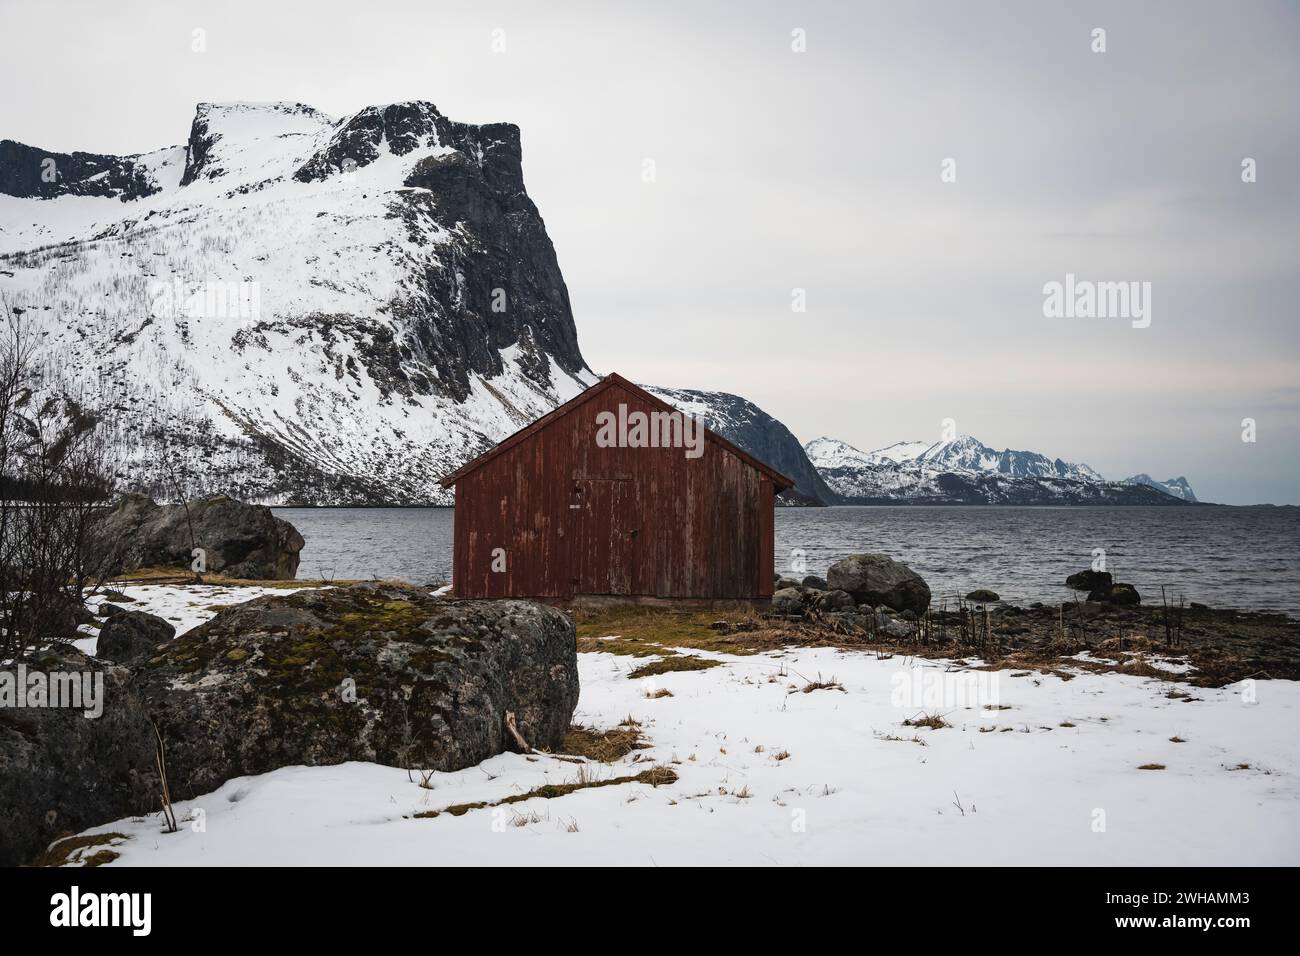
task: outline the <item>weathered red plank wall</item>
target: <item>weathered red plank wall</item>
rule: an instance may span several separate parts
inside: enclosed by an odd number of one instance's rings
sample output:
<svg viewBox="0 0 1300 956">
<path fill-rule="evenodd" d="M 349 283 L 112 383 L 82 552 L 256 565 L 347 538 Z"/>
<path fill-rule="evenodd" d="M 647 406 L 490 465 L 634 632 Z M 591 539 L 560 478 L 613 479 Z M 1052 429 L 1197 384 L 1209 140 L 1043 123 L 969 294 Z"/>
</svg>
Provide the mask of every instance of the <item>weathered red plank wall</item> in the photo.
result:
<svg viewBox="0 0 1300 956">
<path fill-rule="evenodd" d="M 457 482 L 454 536 L 454 594 L 463 597 L 537 596 L 563 599 L 586 593 L 698 598 L 746 598 L 772 595 L 773 483 L 760 470 L 715 443 L 706 441 L 702 457 L 689 459 L 682 448 L 598 447 L 596 415 L 625 403 L 630 411 L 663 411 L 616 384 L 465 475 Z M 505 572 L 493 571 L 494 549 L 505 549 Z"/>
</svg>

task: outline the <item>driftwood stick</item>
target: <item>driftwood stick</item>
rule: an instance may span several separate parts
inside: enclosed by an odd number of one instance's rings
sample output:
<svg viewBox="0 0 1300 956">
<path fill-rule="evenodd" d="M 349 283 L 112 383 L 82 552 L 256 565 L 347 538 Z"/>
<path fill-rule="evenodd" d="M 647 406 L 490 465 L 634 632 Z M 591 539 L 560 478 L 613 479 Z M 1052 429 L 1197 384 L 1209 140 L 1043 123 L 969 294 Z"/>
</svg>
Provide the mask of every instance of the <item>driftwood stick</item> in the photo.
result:
<svg viewBox="0 0 1300 956">
<path fill-rule="evenodd" d="M 504 717 L 505 727 L 523 753 L 527 754 L 533 752 L 532 749 L 524 739 L 518 729 L 513 711 L 506 711 Z"/>
<path fill-rule="evenodd" d="M 149 720 L 156 737 L 156 767 L 159 773 L 160 795 L 160 803 L 167 832 L 177 832 L 177 826 L 172 804 L 167 773 L 164 742 L 156 722 L 151 716 Z"/>
</svg>

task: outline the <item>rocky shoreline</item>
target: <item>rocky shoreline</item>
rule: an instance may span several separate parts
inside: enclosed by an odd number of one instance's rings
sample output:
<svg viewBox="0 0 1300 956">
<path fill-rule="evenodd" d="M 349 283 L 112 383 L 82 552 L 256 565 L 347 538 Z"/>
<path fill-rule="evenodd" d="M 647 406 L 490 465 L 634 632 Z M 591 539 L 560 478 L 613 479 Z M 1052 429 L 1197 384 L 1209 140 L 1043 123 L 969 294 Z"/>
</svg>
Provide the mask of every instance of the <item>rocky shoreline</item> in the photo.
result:
<svg viewBox="0 0 1300 956">
<path fill-rule="evenodd" d="M 1102 669 L 1178 674 L 1189 683 L 1218 687 L 1248 679 L 1300 679 L 1300 621 L 1281 613 L 1217 609 L 1197 602 L 1146 606 L 1134 585 L 1113 580 L 1111 573 L 1089 569 L 1069 576 L 1062 584 L 1074 594 L 1057 604 L 1036 603 L 1023 607 L 1001 601 L 996 591 L 974 590 L 954 604 L 933 608 L 928 585 L 905 565 L 880 554 L 858 554 L 831 565 L 825 578 L 810 574 L 798 581 L 778 576 L 769 616 L 797 635 L 794 642 L 862 645 L 928 657 L 979 658 L 987 668 L 1046 665 L 1069 658 Z"/>
</svg>

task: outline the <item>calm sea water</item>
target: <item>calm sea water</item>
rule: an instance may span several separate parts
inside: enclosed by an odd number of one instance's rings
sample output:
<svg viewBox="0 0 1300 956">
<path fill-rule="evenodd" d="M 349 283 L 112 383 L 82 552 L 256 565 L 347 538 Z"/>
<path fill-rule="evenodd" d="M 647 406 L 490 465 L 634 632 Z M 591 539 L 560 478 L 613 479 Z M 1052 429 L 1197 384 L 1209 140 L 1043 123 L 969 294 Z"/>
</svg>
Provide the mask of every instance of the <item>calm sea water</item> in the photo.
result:
<svg viewBox="0 0 1300 956">
<path fill-rule="evenodd" d="M 1300 617 L 1300 509 L 1239 508 L 1031 507 L 844 507 L 776 510 L 776 571 L 790 573 L 795 550 L 803 550 L 808 572 L 823 575 L 832 562 L 855 551 L 880 551 L 905 561 L 929 582 L 936 602 L 980 587 L 994 589 L 1003 599 L 1019 603 L 1060 601 L 1071 594 L 1061 584 L 1067 575 L 1090 566 L 1095 548 L 1105 549 L 1108 570 L 1137 587 L 1146 602 L 1158 602 L 1162 584 L 1171 598 L 1253 610 L 1272 609 Z M 334 509 L 278 508 L 274 511 L 294 524 L 306 539 L 299 573 L 301 577 L 397 578 L 420 584 L 450 579 L 453 510 L 449 509 Z"/>
</svg>

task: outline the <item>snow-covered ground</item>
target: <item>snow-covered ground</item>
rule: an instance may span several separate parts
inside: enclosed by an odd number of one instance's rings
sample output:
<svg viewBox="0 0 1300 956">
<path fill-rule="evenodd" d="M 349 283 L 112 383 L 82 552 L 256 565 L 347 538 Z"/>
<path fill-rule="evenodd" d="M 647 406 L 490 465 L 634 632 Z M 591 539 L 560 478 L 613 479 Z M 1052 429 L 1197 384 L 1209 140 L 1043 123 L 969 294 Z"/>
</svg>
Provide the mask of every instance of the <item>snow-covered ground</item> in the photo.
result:
<svg viewBox="0 0 1300 956">
<path fill-rule="evenodd" d="M 302 588 L 207 585 L 136 585 L 114 587 L 131 602 L 117 602 L 124 610 L 142 610 L 162 617 L 172 623 L 178 637 L 213 617 L 217 609 L 251 600 L 269 594 L 289 595 Z M 72 643 L 82 652 L 93 655 L 98 645 L 98 626 L 84 625 L 78 629 L 85 637 Z M 98 595 L 87 601 L 92 612 L 98 613 L 105 601 Z"/>
<path fill-rule="evenodd" d="M 650 745 L 613 764 L 582 765 L 544 756 L 500 755 L 468 770 L 433 775 L 427 789 L 401 769 L 358 763 L 316 768 L 288 767 L 260 777 L 234 779 L 215 792 L 177 805 L 180 832 L 162 833 L 157 815 L 113 823 L 87 832 L 122 832 L 117 865 L 332 864 L 915 864 L 1256 865 L 1300 863 L 1300 752 L 1293 731 L 1300 718 L 1300 682 L 1264 681 L 1210 690 L 1158 679 L 1080 672 L 1072 679 L 1022 671 L 979 672 L 923 660 L 817 648 L 753 656 L 699 655 L 722 661 L 721 667 L 633 681 L 627 674 L 646 660 L 601 653 L 579 655 L 582 689 L 576 722 L 603 730 L 635 718 Z M 414 814 L 470 802 L 496 801 L 546 785 L 633 775 L 656 764 L 671 766 L 680 779 L 666 786 L 626 783 L 431 818 Z M 179 615 L 200 615 L 194 604 L 162 587 L 149 589 Z M 951 726 L 934 729 L 904 724 L 913 717 L 938 714 Z M 801 692 L 818 680 L 840 686 Z"/>
</svg>

